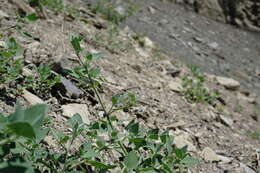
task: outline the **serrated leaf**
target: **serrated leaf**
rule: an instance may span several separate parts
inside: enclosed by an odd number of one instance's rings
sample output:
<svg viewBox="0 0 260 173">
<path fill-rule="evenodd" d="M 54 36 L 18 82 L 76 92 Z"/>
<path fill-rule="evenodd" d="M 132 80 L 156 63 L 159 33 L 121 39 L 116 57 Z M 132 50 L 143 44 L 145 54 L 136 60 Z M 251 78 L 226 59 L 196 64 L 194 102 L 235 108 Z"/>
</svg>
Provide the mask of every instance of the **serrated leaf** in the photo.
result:
<svg viewBox="0 0 260 173">
<path fill-rule="evenodd" d="M 28 108 L 24 111 L 24 119 L 25 121 L 30 123 L 30 124 L 34 129 L 36 133 L 38 132 L 41 127 L 42 123 L 44 119 L 44 117 L 47 113 L 49 110 L 49 106 L 42 104 L 37 104 L 39 105 L 35 105 Z"/>
<path fill-rule="evenodd" d="M 80 114 L 77 113 L 72 116 L 74 117 L 72 117 L 67 121 L 71 128 L 74 128 L 78 123 L 78 127 L 79 126 L 84 123 L 83 122 L 82 118 Z"/>
<path fill-rule="evenodd" d="M 88 162 L 90 165 L 100 169 L 106 169 L 104 170 L 112 169 L 116 167 L 115 165 L 107 165 L 101 162 L 93 161 L 88 161 Z"/>
<path fill-rule="evenodd" d="M 134 145 L 138 148 L 139 148 L 146 145 L 146 141 L 145 138 L 129 138 L 129 142 L 134 143 Z"/>
<path fill-rule="evenodd" d="M 80 45 L 80 41 L 83 40 L 83 37 L 78 34 L 74 33 L 71 33 L 70 36 L 70 41 L 73 47 L 75 52 L 77 53 L 75 54 L 79 54 L 82 50 L 81 46 Z"/>
<path fill-rule="evenodd" d="M 8 126 L 17 136 L 21 136 L 25 137 L 30 138 L 30 139 L 35 138 L 35 133 L 33 127 L 27 122 L 18 122 L 14 123 L 8 124 Z"/>
<path fill-rule="evenodd" d="M 103 54 L 101 53 L 90 53 L 85 56 L 85 58 L 89 61 L 95 60 L 99 59 L 103 57 Z"/>
<path fill-rule="evenodd" d="M 133 120 L 126 126 L 126 130 L 128 130 L 128 131 L 136 136 L 138 135 L 139 131 L 139 123 L 137 122 L 136 124 L 134 120 Z"/>
<path fill-rule="evenodd" d="M 37 20 L 38 18 L 38 16 L 34 13 L 28 15 L 24 18 L 29 22 L 33 22 Z"/>
<path fill-rule="evenodd" d="M 136 103 L 136 96 L 134 94 L 130 93 L 124 93 L 122 94 L 118 94 L 114 96 L 113 96 L 111 100 L 113 105 L 118 108 L 124 108 L 132 106 Z"/>
<path fill-rule="evenodd" d="M 137 154 L 136 155 L 135 151 L 131 151 L 131 153 L 130 151 L 126 157 L 125 156 L 124 163 L 126 167 L 127 168 L 131 170 L 136 169 L 139 164 L 139 158 Z"/>
<path fill-rule="evenodd" d="M 187 167 L 191 167 L 199 163 L 199 160 L 188 156 L 186 157 L 182 160 L 181 161 L 182 165 L 183 164 Z"/>
</svg>

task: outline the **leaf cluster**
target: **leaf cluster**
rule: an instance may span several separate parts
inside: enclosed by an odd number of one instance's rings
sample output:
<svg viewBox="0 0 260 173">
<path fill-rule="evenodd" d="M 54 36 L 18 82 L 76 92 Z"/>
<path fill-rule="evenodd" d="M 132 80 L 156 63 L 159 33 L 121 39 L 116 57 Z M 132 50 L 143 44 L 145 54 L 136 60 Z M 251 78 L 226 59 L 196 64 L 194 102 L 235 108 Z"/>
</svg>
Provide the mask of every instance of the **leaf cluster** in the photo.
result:
<svg viewBox="0 0 260 173">
<path fill-rule="evenodd" d="M 193 102 L 199 102 L 211 104 L 215 104 L 214 103 L 219 96 L 219 93 L 217 92 L 212 92 L 211 94 L 209 90 L 205 88 L 204 84 L 205 80 L 205 77 L 201 74 L 199 69 L 195 66 L 194 65 L 190 65 L 189 68 L 190 69 L 190 73 L 186 75 L 182 78 L 182 82 L 183 92 L 186 99 Z"/>
</svg>

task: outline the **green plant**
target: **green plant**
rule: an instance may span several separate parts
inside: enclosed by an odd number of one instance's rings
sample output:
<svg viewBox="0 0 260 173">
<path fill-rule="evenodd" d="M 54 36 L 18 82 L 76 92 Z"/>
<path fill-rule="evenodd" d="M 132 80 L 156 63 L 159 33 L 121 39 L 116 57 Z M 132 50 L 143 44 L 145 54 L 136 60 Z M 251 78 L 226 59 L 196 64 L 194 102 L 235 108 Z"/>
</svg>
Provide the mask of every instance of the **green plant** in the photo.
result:
<svg viewBox="0 0 260 173">
<path fill-rule="evenodd" d="M 128 10 L 124 13 L 126 14 L 121 14 L 115 10 L 114 5 L 115 2 L 113 2 L 105 0 L 98 0 L 98 1 L 94 7 L 93 6 L 92 10 L 94 13 L 98 13 L 107 20 L 115 24 L 118 24 L 124 20 L 128 17 L 132 15 L 136 11 L 137 7 L 134 3 L 130 0 L 127 1 L 128 5 L 126 9 Z"/>
<path fill-rule="evenodd" d="M 34 75 L 27 76 L 25 79 L 25 84 L 24 84 L 26 88 L 32 90 L 36 93 L 45 93 L 45 92 L 50 90 L 53 86 L 61 82 L 61 80 L 60 76 L 55 74 L 51 72 L 51 68 L 49 66 L 43 65 L 41 64 L 40 66 L 36 68 L 36 74 Z"/>
<path fill-rule="evenodd" d="M 22 77 L 23 59 L 17 57 L 23 54 L 23 49 L 19 46 L 14 38 L 11 38 L 5 41 L 5 48 L 1 50 L 0 48 L 0 73 L 1 77 L 0 79 L 0 83 L 8 84 Z"/>
<path fill-rule="evenodd" d="M 237 103 L 234 108 L 234 112 L 241 113 L 243 112 L 243 106 L 241 104 Z"/>
<path fill-rule="evenodd" d="M 19 172 L 23 173 L 24 172 L 35 172 L 33 167 L 34 163 L 30 162 L 34 159 L 32 156 L 36 156 L 41 152 L 36 150 L 35 149 L 43 138 L 42 138 L 47 131 L 47 129 L 41 129 L 44 117 L 48 111 L 48 106 L 44 105 L 36 105 L 31 107 L 24 110 L 21 108 L 20 104 L 17 104 L 16 111 L 8 116 L 4 116 L 4 115 L 0 113 L 0 172 Z M 28 156 L 28 153 L 33 154 Z"/>
<path fill-rule="evenodd" d="M 134 94 L 128 93 L 120 94 L 113 96 L 111 100 L 112 102 L 110 108 L 107 108 L 101 97 L 96 84 L 90 72 L 91 66 L 91 62 L 95 56 L 87 54 L 84 63 L 80 55 L 82 51 L 80 45 L 80 41 L 84 38 L 76 34 L 71 34 L 70 39 L 71 43 L 79 60 L 86 71 L 86 78 L 85 80 L 95 94 L 101 107 L 106 120 L 101 120 L 90 125 L 86 133 L 92 142 L 85 147 L 90 149 L 94 160 L 88 161 L 83 161 L 78 163 L 87 163 L 94 167 L 96 172 L 112 169 L 116 167 L 121 169 L 124 172 L 171 172 L 177 169 L 181 171 L 186 167 L 192 166 L 197 163 L 197 159 L 190 158 L 185 148 L 179 149 L 173 146 L 172 141 L 172 137 L 166 132 L 160 133 L 159 129 L 149 130 L 148 131 L 141 127 L 138 123 L 131 121 L 124 129 L 129 133 L 125 134 L 120 134 L 117 125 L 113 124 L 113 121 L 117 122 L 116 118 L 111 115 L 116 111 L 128 109 L 135 104 L 136 98 Z M 120 155 L 119 158 L 114 161 L 113 164 L 103 163 L 106 162 L 105 156 L 108 151 L 115 151 Z M 104 134 L 104 132 L 109 139 L 104 140 L 100 134 Z M 97 155 L 100 155 L 104 157 L 98 157 Z M 96 145 L 92 143 L 96 141 Z M 79 166 L 77 165 L 73 167 Z"/>
<path fill-rule="evenodd" d="M 260 140 L 260 132 L 253 132 L 248 135 L 251 136 L 253 139 Z"/>
<path fill-rule="evenodd" d="M 190 65 L 189 67 L 190 73 L 186 75 L 182 78 L 182 82 L 183 92 L 186 99 L 193 102 L 199 102 L 211 104 L 215 104 L 214 103 L 219 96 L 219 93 L 217 92 L 210 93 L 205 87 L 204 85 L 205 79 L 203 75 L 202 75 L 197 67 L 193 65 Z"/>
<path fill-rule="evenodd" d="M 199 161 L 190 157 L 186 147 L 178 148 L 173 145 L 173 137 L 169 135 L 168 131 L 163 132 L 161 129 L 146 129 L 137 122 L 133 120 L 129 122 L 126 126 L 113 115 L 117 110 L 127 110 L 136 104 L 136 96 L 131 93 L 121 93 L 111 97 L 111 105 L 106 105 L 101 96 L 98 87 L 101 85 L 96 82 L 96 76 L 91 73 L 93 68 L 92 61 L 101 57 L 101 54 L 93 54 L 87 53 L 84 62 L 81 58 L 83 51 L 80 46 L 80 41 L 84 38 L 73 33 L 70 38 L 71 43 L 81 64 L 84 69 L 84 73 L 79 75 L 80 79 L 88 85 L 88 89 L 92 90 L 98 100 L 102 112 L 105 119 L 100 119 L 89 124 L 85 124 L 79 114 L 76 114 L 65 123 L 69 130 L 59 130 L 55 129 L 52 120 L 43 118 L 48 111 L 48 106 L 44 105 L 35 105 L 24 110 L 17 103 L 16 111 L 8 116 L 0 115 L 0 172 L 10 172 L 33 173 L 39 172 L 70 173 L 92 172 L 103 173 L 117 170 L 124 173 L 161 172 L 169 173 L 174 172 L 185 172 L 187 168 L 197 164 Z M 50 72 L 48 68 L 43 66 L 39 68 L 39 73 L 43 76 L 41 80 L 44 81 L 49 78 Z M 47 135 L 54 138 L 55 148 L 47 147 L 44 142 Z"/>
</svg>

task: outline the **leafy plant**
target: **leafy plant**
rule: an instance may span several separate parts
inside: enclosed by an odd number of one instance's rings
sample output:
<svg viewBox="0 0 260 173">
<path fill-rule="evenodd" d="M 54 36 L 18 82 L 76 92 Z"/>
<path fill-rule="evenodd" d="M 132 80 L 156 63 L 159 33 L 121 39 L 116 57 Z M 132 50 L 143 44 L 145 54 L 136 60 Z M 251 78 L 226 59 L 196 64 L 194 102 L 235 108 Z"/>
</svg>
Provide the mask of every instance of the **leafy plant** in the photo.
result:
<svg viewBox="0 0 260 173">
<path fill-rule="evenodd" d="M 16 111 L 8 116 L 4 116 L 3 114 L 0 114 L 0 156 L 1 154 L 0 161 L 0 172 L 10 172 L 14 171 L 19 172 L 34 172 L 32 158 L 28 157 L 27 153 L 36 147 L 42 139 L 43 135 L 42 134 L 46 133 L 46 129 L 41 129 L 44 117 L 48 111 L 48 106 L 44 105 L 36 105 L 31 107 L 24 110 L 21 107 L 19 102 L 16 107 Z M 37 151 L 32 150 L 35 154 Z"/>
<path fill-rule="evenodd" d="M 182 82 L 183 92 L 186 99 L 193 102 L 199 102 L 211 104 L 215 104 L 214 103 L 219 96 L 219 93 L 217 92 L 210 93 L 208 89 L 206 89 L 204 85 L 205 79 L 203 75 L 202 75 L 197 67 L 193 65 L 189 65 L 190 73 L 186 75 L 182 78 Z"/>
<path fill-rule="evenodd" d="M 61 82 L 61 80 L 60 76 L 53 73 L 51 71 L 50 67 L 41 64 L 40 66 L 36 68 L 36 74 L 34 75 L 27 76 L 25 79 L 25 87 L 37 93 L 45 93 L 45 92 L 50 90 L 53 86 Z"/>
<path fill-rule="evenodd" d="M 23 60 L 20 58 L 16 58 L 19 56 L 23 54 L 23 49 L 19 46 L 14 38 L 11 38 L 5 41 L 5 48 L 1 50 L 0 51 L 0 76 L 1 74 L 0 83 L 10 84 L 9 83 L 18 79 L 22 77 L 21 72 L 22 72 L 23 64 Z"/>
<path fill-rule="evenodd" d="M 94 80 L 90 72 L 91 66 L 90 62 L 92 61 L 94 56 L 87 55 L 84 63 L 82 60 L 80 54 L 82 53 L 82 49 L 80 46 L 80 41 L 84 38 L 76 34 L 71 34 L 70 39 L 71 43 L 79 60 L 86 71 L 86 79 L 87 83 L 91 88 L 95 94 L 98 100 L 106 120 L 101 120 L 92 124 L 87 126 L 87 131 L 86 133 L 92 142 L 87 147 L 92 151 L 91 154 L 95 155 L 94 160 L 84 162 L 95 168 L 95 172 L 105 171 L 116 167 L 121 169 L 124 172 L 171 172 L 177 169 L 181 170 L 197 163 L 197 160 L 189 157 L 186 148 L 180 149 L 173 146 L 172 137 L 166 132 L 159 133 L 159 129 L 150 130 L 148 131 L 138 125 L 140 124 L 132 121 L 124 128 L 128 133 L 119 135 L 121 133 L 117 130 L 119 125 L 114 125 L 112 121 L 118 122 L 116 118 L 111 115 L 116 111 L 127 109 L 134 105 L 136 101 L 135 95 L 131 93 L 125 93 L 116 95 L 111 98 L 112 104 L 108 110 L 101 97 Z M 110 164 L 104 159 L 107 152 L 115 151 L 121 156 L 116 160 L 114 160 L 113 164 Z M 105 140 L 102 136 L 105 134 L 109 138 Z M 97 153 L 102 156 L 97 157 Z"/>
<path fill-rule="evenodd" d="M 94 7 L 93 6 L 92 10 L 94 13 L 98 13 L 102 15 L 105 19 L 115 24 L 118 24 L 124 20 L 128 17 L 131 16 L 135 12 L 137 8 L 135 4 L 130 0 L 127 1 L 128 5 L 126 9 L 128 10 L 124 13 L 126 14 L 121 14 L 117 11 L 115 9 L 113 6 L 113 2 L 112 1 L 102 0 L 98 0 L 98 1 Z"/>
</svg>

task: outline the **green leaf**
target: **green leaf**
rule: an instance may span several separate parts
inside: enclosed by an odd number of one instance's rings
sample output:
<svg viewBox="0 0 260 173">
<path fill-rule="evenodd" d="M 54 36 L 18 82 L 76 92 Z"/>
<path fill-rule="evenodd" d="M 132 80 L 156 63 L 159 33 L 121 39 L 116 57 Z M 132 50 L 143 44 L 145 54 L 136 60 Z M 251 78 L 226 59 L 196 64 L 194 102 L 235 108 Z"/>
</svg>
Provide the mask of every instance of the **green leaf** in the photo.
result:
<svg viewBox="0 0 260 173">
<path fill-rule="evenodd" d="M 3 130 L 4 129 L 6 124 L 7 124 L 8 120 L 8 118 L 4 116 L 4 115 L 0 113 L 0 130 Z"/>
<path fill-rule="evenodd" d="M 77 53 L 75 54 L 79 54 L 82 50 L 81 46 L 80 45 L 80 41 L 83 40 L 83 37 L 78 34 L 74 33 L 71 33 L 70 36 L 70 41 L 73 47 L 75 52 Z"/>
<path fill-rule="evenodd" d="M 181 161 L 182 165 L 183 164 L 187 167 L 191 167 L 199 163 L 199 160 L 188 156 L 186 157 L 182 160 Z"/>
<path fill-rule="evenodd" d="M 83 124 L 83 122 L 82 118 L 80 114 L 77 113 L 72 116 L 74 117 L 72 117 L 67 121 L 71 128 L 74 128 L 77 124 L 78 126 L 82 124 Z"/>
<path fill-rule="evenodd" d="M 88 161 L 88 162 L 90 165 L 100 169 L 106 169 L 104 170 L 112 169 L 116 167 L 115 165 L 107 165 L 101 162 L 93 161 Z"/>
<path fill-rule="evenodd" d="M 137 122 L 136 124 L 134 120 L 133 120 L 126 126 L 126 130 L 127 130 L 134 135 L 137 136 L 139 132 L 139 123 Z"/>
<path fill-rule="evenodd" d="M 85 58 L 89 61 L 95 60 L 99 59 L 103 57 L 103 54 L 101 53 L 90 53 L 85 56 Z"/>
<path fill-rule="evenodd" d="M 129 138 L 129 142 L 134 143 L 134 145 L 138 148 L 139 148 L 146 145 L 146 141 L 145 138 Z"/>
<path fill-rule="evenodd" d="M 121 94 L 118 94 L 114 96 L 113 96 L 111 100 L 113 105 L 118 108 L 121 109 L 127 108 L 134 105 L 136 102 L 136 96 L 134 94 L 130 93 L 125 93 Z"/>
<path fill-rule="evenodd" d="M 42 125 L 43 119 L 44 121 L 44 116 L 46 115 L 49 110 L 49 106 L 42 104 L 37 104 L 39 105 L 35 105 L 28 108 L 24 111 L 24 117 L 25 115 L 24 119 L 25 121 L 30 123 L 30 124 L 34 129 L 36 133 L 38 132 Z"/>
<path fill-rule="evenodd" d="M 127 168 L 131 170 L 136 169 L 139 164 L 139 158 L 137 154 L 136 155 L 135 151 L 131 151 L 131 153 L 130 151 L 126 157 L 125 156 L 124 163 L 126 167 Z"/>
<path fill-rule="evenodd" d="M 25 137 L 30 138 L 30 139 L 35 138 L 35 134 L 34 130 L 31 125 L 27 122 L 18 122 L 14 123 L 8 124 L 8 126 L 16 135 Z"/>
<path fill-rule="evenodd" d="M 28 15 L 24 18 L 29 22 L 33 22 L 37 20 L 38 18 L 38 16 L 34 13 Z"/>
</svg>

